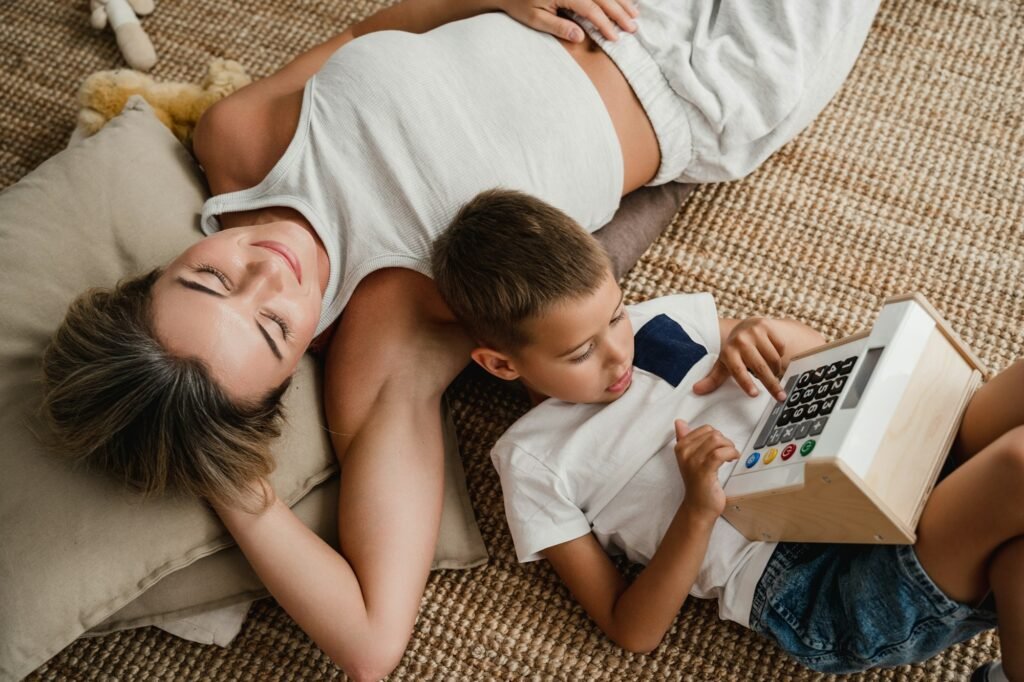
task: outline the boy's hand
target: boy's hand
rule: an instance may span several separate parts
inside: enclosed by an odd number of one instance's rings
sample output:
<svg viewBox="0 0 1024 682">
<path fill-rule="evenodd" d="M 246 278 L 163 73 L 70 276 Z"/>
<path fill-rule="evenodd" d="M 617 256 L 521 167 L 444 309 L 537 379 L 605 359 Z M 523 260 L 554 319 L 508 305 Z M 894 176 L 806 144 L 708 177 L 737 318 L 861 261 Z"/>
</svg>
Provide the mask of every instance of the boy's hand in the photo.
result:
<svg viewBox="0 0 1024 682">
<path fill-rule="evenodd" d="M 786 397 L 779 379 L 784 373 L 788 364 L 785 353 L 785 342 L 766 318 L 752 317 L 744 320 L 735 326 L 724 343 L 717 361 L 708 375 L 696 383 L 693 388 L 698 395 L 704 395 L 717 389 L 731 375 L 743 390 L 752 397 L 759 394 L 751 375 L 756 376 L 776 400 L 783 401 Z"/>
<path fill-rule="evenodd" d="M 674 422 L 677 440 L 674 450 L 685 488 L 684 505 L 690 508 L 694 514 L 716 519 L 725 509 L 726 497 L 718 476 L 718 471 L 722 464 L 739 458 L 739 454 L 733 443 L 717 430 L 707 424 L 691 431 L 684 421 L 678 419 Z"/>
</svg>

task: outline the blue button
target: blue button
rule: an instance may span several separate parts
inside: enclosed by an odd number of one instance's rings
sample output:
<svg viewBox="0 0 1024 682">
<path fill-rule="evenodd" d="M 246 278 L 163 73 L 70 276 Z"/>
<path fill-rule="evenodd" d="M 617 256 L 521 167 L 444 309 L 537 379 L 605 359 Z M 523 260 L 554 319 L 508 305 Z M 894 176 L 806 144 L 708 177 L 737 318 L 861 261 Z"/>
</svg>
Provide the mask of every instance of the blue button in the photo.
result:
<svg viewBox="0 0 1024 682">
<path fill-rule="evenodd" d="M 760 457 L 760 452 L 754 452 L 749 455 L 745 462 L 746 468 L 751 468 L 755 466 L 758 461 Z"/>
</svg>

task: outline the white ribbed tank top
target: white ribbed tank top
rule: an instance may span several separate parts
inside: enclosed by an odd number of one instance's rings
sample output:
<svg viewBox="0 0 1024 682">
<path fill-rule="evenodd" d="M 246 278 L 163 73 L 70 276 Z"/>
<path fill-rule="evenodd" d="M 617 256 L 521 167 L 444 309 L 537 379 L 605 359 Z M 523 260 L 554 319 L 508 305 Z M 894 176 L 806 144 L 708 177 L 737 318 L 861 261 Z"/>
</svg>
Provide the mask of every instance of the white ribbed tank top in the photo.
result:
<svg viewBox="0 0 1024 682">
<path fill-rule="evenodd" d="M 618 205 L 623 181 L 623 159 L 613 124 L 593 83 L 554 37 L 524 27 L 500 12 L 448 24 L 423 35 L 388 30 L 359 37 L 338 50 L 306 85 L 297 131 L 280 160 L 257 186 L 209 198 L 202 210 L 202 229 L 207 235 L 219 230 L 218 214 L 283 205 L 299 211 L 313 226 L 327 249 L 331 269 L 317 334 L 337 318 L 360 281 L 376 269 L 402 266 L 430 276 L 430 246 L 461 206 L 483 189 L 502 187 L 530 193 L 558 207 L 592 232 L 608 222 Z"/>
</svg>

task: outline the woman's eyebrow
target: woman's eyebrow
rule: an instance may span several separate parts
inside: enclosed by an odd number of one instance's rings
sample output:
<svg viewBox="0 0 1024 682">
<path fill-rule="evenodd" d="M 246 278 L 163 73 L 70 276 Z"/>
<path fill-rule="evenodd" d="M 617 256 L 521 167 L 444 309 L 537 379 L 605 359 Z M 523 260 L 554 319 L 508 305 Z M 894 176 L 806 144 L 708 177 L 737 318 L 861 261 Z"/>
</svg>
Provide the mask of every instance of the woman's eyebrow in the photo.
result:
<svg viewBox="0 0 1024 682">
<path fill-rule="evenodd" d="M 175 278 L 178 283 L 187 288 L 221 298 L 227 298 L 224 294 L 213 290 L 197 282 L 179 276 Z"/>
<path fill-rule="evenodd" d="M 254 323 L 270 347 L 272 351 L 279 361 L 284 359 L 276 343 L 270 335 L 258 321 Z"/>
</svg>

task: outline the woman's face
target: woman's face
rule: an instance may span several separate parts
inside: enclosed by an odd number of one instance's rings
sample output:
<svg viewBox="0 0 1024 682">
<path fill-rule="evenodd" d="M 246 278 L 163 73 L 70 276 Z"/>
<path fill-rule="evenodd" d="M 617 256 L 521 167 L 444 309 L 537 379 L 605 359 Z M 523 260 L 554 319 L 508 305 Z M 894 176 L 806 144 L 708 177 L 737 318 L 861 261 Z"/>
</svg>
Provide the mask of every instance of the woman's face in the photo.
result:
<svg viewBox="0 0 1024 682">
<path fill-rule="evenodd" d="M 317 249 L 313 235 L 293 223 L 280 222 L 223 230 L 196 243 L 169 264 L 153 287 L 154 326 L 159 341 L 173 354 L 184 357 L 196 357 L 206 362 L 217 382 L 235 399 L 258 399 L 290 377 L 312 339 L 319 319 L 322 297 Z"/>
</svg>

